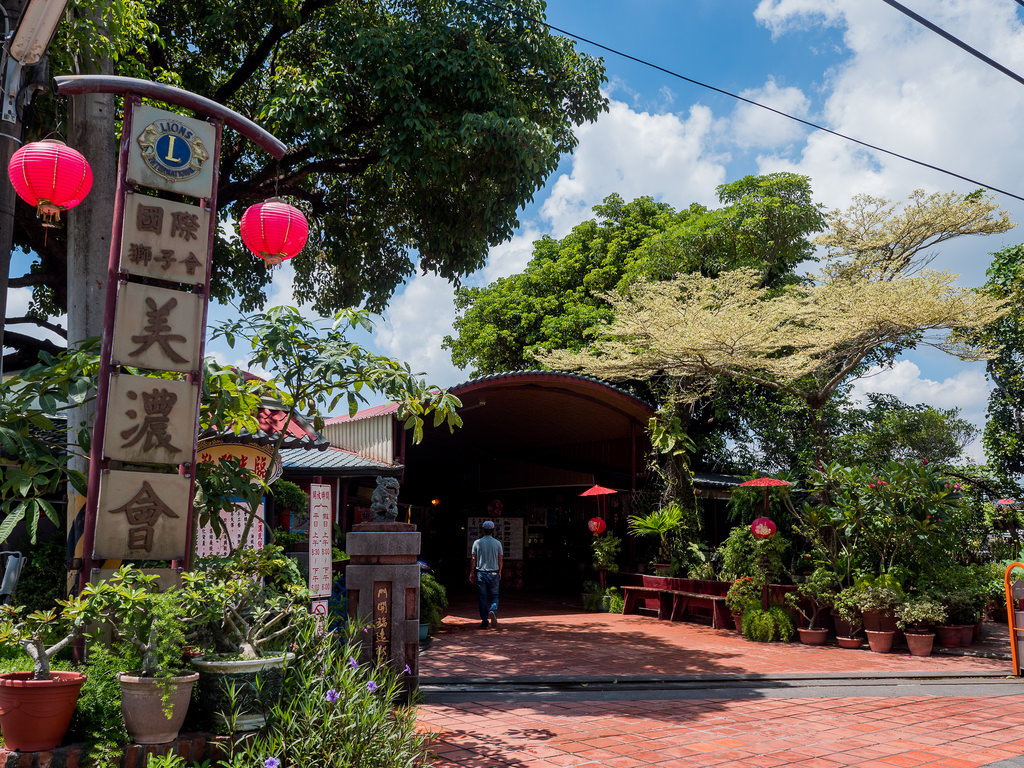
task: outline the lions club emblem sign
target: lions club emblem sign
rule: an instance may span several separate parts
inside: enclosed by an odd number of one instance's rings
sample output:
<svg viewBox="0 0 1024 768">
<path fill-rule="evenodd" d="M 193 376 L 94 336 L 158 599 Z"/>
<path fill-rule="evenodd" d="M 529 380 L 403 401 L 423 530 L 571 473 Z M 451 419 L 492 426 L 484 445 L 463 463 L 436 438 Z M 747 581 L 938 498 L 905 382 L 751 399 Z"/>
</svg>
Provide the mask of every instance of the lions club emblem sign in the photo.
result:
<svg viewBox="0 0 1024 768">
<path fill-rule="evenodd" d="M 213 172 L 210 154 L 216 142 L 215 128 L 205 121 L 187 117 L 179 114 L 143 105 L 136 109 L 134 136 L 129 157 L 129 178 L 141 185 L 184 194 L 199 198 L 207 198 L 211 195 Z"/>
</svg>

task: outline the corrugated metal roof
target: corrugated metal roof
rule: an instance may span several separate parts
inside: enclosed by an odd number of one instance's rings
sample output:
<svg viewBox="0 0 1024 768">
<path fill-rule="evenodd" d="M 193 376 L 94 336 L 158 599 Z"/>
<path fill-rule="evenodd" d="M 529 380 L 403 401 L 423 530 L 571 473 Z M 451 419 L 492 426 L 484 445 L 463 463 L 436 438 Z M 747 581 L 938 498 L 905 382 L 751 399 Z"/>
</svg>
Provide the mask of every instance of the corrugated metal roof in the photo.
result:
<svg viewBox="0 0 1024 768">
<path fill-rule="evenodd" d="M 656 407 L 637 397 L 632 393 L 605 380 L 581 374 L 558 371 L 532 369 L 526 370 L 491 374 L 467 380 L 448 388 L 452 393 L 469 385 L 484 382 L 535 376 L 545 376 L 575 380 L 599 384 L 636 400 L 652 408 Z"/>
<path fill-rule="evenodd" d="M 322 451 L 312 451 L 300 449 L 282 449 L 281 456 L 285 469 L 298 470 L 326 470 L 339 471 L 346 474 L 368 474 L 379 472 L 395 473 L 402 470 L 402 465 L 390 464 L 365 457 L 355 453 L 332 447 Z"/>
<path fill-rule="evenodd" d="M 693 478 L 695 485 L 729 488 L 737 486 L 741 482 L 741 478 L 731 475 L 702 472 L 693 472 Z"/>
<path fill-rule="evenodd" d="M 396 413 L 398 409 L 398 403 L 387 403 L 358 411 L 355 415 L 351 416 L 346 415 L 335 417 L 325 420 L 325 424 L 329 425 L 356 421 L 390 413 Z"/>
</svg>

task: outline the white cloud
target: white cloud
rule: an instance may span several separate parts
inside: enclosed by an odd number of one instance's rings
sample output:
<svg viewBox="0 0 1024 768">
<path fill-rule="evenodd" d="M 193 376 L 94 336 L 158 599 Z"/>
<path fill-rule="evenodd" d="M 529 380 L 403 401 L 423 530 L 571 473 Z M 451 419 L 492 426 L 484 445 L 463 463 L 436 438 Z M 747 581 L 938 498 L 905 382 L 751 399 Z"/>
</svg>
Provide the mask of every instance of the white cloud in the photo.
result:
<svg viewBox="0 0 1024 768">
<path fill-rule="evenodd" d="M 805 129 L 794 121 L 757 106 L 740 102 L 735 109 L 729 128 L 732 140 L 741 147 L 756 147 L 771 148 L 791 143 L 797 140 L 805 133 Z M 781 87 L 770 77 L 762 88 L 743 91 L 739 94 L 747 99 L 798 117 L 806 117 L 810 101 L 798 87 Z"/>
<path fill-rule="evenodd" d="M 374 340 L 383 352 L 411 366 L 413 372 L 426 372 L 429 383 L 448 387 L 465 379 L 465 375 L 451 363 L 449 352 L 441 347 L 444 336 L 451 333 L 455 314 L 452 286 L 445 280 L 434 275 L 418 275 L 407 283 L 405 290 L 394 298 L 384 316 L 385 322 L 375 331 Z"/>
<path fill-rule="evenodd" d="M 543 235 L 540 230 L 535 224 L 529 224 L 511 239 L 491 249 L 488 258 L 487 264 L 480 273 L 485 283 L 490 283 L 500 278 L 509 276 L 522 272 L 525 268 L 533 255 L 533 243 Z"/>
<path fill-rule="evenodd" d="M 961 408 L 961 416 L 974 424 L 980 430 L 984 427 L 987 402 L 991 387 L 980 364 L 967 368 L 941 380 L 924 377 L 919 366 L 910 360 L 901 358 L 890 368 L 875 367 L 869 370 L 866 376 L 854 382 L 851 399 L 863 403 L 868 393 L 888 393 L 911 405 L 922 403 L 941 409 Z M 984 453 L 979 439 L 966 448 L 967 455 L 976 462 L 984 462 Z"/>
<path fill-rule="evenodd" d="M 570 172 L 559 176 L 554 182 L 550 195 L 541 208 L 541 216 L 549 222 L 551 235 L 562 238 L 575 225 L 591 216 L 591 208 L 612 193 L 618 193 L 627 201 L 640 196 L 651 196 L 678 206 L 686 206 L 695 201 L 713 204 L 716 200 L 714 188 L 725 181 L 723 158 L 713 156 L 710 151 L 713 123 L 711 110 L 701 105 L 693 105 L 685 119 L 675 114 L 654 114 L 634 111 L 623 102 L 612 100 L 608 111 L 594 123 L 585 124 L 578 129 L 579 144 L 572 156 Z"/>
<path fill-rule="evenodd" d="M 31 288 L 13 288 L 8 290 L 6 312 L 7 318 L 27 316 L 32 296 Z M 62 347 L 66 346 L 67 340 L 59 335 L 43 327 L 30 323 L 22 323 L 20 324 L 7 324 L 4 329 L 23 334 L 50 341 Z M 62 315 L 48 320 L 49 323 L 67 329 L 67 315 Z M 4 347 L 4 353 L 9 353 L 15 351 L 9 347 Z"/>
</svg>

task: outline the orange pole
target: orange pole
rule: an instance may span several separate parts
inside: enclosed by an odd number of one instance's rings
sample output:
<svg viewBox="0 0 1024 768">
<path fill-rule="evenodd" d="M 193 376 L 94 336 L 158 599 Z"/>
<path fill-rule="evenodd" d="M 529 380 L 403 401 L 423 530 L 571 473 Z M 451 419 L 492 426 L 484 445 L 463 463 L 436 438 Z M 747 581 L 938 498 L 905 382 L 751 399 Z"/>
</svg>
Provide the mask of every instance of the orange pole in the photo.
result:
<svg viewBox="0 0 1024 768">
<path fill-rule="evenodd" d="M 1018 567 L 1024 569 L 1024 563 L 1018 562 L 1014 562 L 1009 565 L 1006 570 L 1004 576 L 1004 585 L 1007 603 L 1007 615 L 1013 667 L 1013 674 L 1020 677 L 1021 671 L 1016 631 L 1015 606 L 1015 602 L 1013 597 L 1010 579 L 1010 575 L 1013 570 Z"/>
</svg>

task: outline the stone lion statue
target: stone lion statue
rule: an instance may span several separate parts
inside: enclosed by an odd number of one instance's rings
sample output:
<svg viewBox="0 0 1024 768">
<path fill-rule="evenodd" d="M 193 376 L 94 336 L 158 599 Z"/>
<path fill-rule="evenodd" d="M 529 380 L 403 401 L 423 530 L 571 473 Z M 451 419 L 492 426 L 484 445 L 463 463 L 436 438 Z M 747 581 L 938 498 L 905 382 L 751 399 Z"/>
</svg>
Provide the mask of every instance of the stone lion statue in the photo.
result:
<svg viewBox="0 0 1024 768">
<path fill-rule="evenodd" d="M 395 522 L 398 514 L 397 500 L 400 486 L 398 479 L 391 477 L 377 477 L 377 486 L 371 497 L 371 510 L 374 522 Z"/>
</svg>

